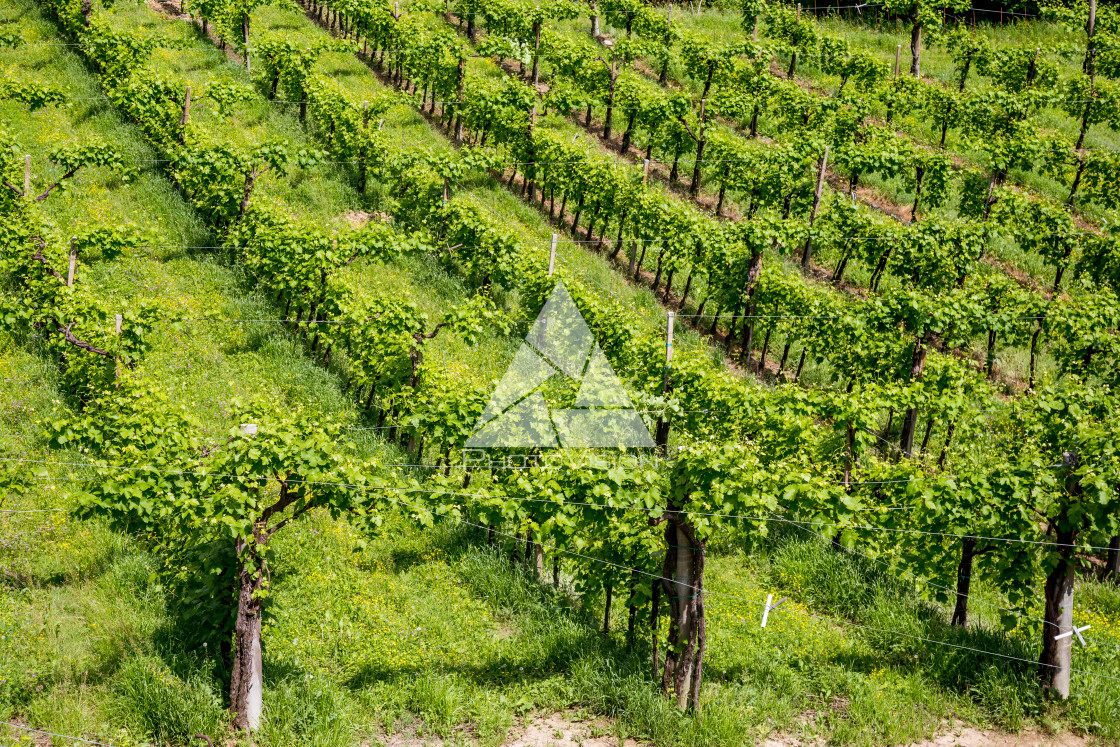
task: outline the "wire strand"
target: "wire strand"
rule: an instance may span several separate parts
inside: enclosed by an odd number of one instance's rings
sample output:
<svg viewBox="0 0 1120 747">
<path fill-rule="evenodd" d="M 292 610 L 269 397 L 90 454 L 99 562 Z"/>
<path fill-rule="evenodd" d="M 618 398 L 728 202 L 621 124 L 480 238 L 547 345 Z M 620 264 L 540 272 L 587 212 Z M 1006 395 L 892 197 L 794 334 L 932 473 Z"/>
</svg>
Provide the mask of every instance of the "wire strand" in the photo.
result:
<svg viewBox="0 0 1120 747">
<path fill-rule="evenodd" d="M 70 740 L 99 746 L 100 747 L 113 747 L 115 746 L 101 742 L 74 736 L 60 734 L 44 730 L 24 726 L 10 722 L 4 721 L 1 724 L 18 729 Z"/>
<path fill-rule="evenodd" d="M 1058 669 L 1058 665 L 1044 664 L 1035 660 L 1003 654 L 887 629 L 864 625 L 839 618 L 806 611 L 800 611 L 792 607 L 786 611 L 862 630 L 901 636 L 919 641 L 1025 663 L 1036 666 L 1047 666 Z M 651 578 L 696 591 L 698 595 L 704 594 L 729 598 L 762 607 L 766 606 L 766 602 L 753 600 L 737 595 L 703 589 L 700 585 L 691 585 L 645 571 L 562 548 L 537 542 L 541 547 Z M 390 501 L 424 511 L 490 532 L 492 528 L 470 522 L 457 516 L 444 514 L 411 504 L 389 498 Z M 1113 681 L 1120 682 L 1120 678 L 1089 671 L 1069 668 L 1071 672 Z M 519 541 L 516 536 L 493 529 L 494 533 Z"/>
<path fill-rule="evenodd" d="M 841 548 L 850 554 L 857 555 L 894 571 L 904 573 L 929 586 L 952 593 L 955 597 L 973 600 L 977 603 L 1033 621 L 1060 627 L 1048 622 L 1044 619 L 1030 616 L 1013 609 L 1000 606 L 980 599 L 973 595 L 963 593 L 932 581 L 903 568 L 899 568 L 879 559 L 857 550 L 840 544 Z M 783 520 L 801 530 L 826 541 L 831 541 L 820 533 L 801 525 L 797 520 L 789 520 L 777 514 L 772 514 L 778 518 Z"/>
<path fill-rule="evenodd" d="M 838 527 L 847 529 L 903 533 L 1021 544 L 1036 546 L 1078 548 L 1093 550 L 1112 550 L 1108 547 L 977 535 L 969 535 L 941 532 L 843 524 L 832 522 L 804 521 L 805 524 Z M 0 456 L 0 462 L 43 464 L 57 466 L 72 466 L 88 469 L 104 469 L 240 479 L 269 480 L 274 479 L 268 475 L 212 473 L 189 470 L 171 470 L 146 467 L 11 458 Z M 364 491 L 416 492 L 429 494 L 533 502 L 547 502 L 565 506 L 565 501 L 519 498 L 507 495 L 499 496 L 438 490 L 429 491 L 410 488 L 396 488 L 389 486 L 373 486 L 325 481 L 297 479 L 290 479 L 288 483 L 340 487 Z M 865 485 L 901 484 L 943 479 L 948 476 L 941 475 L 935 477 L 855 482 L 831 481 L 826 484 L 857 486 Z M 779 521 L 771 517 L 681 510 L 674 513 L 713 518 L 722 518 L 763 521 Z M 620 506 L 594 505 L 600 509 L 633 510 L 652 512 L 666 510 L 659 508 L 649 508 L 634 506 Z M 1052 468 L 1059 465 L 1046 465 L 1038 469 Z M 467 469 L 475 465 L 455 465 Z M 476 466 L 481 469 L 490 469 L 481 465 Z"/>
</svg>

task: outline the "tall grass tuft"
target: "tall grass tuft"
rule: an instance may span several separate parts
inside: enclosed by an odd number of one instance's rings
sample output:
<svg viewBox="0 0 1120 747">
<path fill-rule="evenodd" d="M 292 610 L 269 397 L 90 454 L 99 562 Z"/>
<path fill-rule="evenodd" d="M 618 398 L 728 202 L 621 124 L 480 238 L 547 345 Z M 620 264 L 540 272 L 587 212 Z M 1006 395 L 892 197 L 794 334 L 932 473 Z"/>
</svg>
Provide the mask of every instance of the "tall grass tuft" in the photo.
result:
<svg viewBox="0 0 1120 747">
<path fill-rule="evenodd" d="M 199 667 L 191 667 L 185 677 L 176 676 L 164 662 L 152 656 L 140 655 L 126 660 L 111 684 L 111 692 L 106 705 L 107 714 L 112 722 L 126 728 L 137 736 L 153 740 L 159 744 L 181 744 L 193 741 L 193 735 L 200 733 L 216 738 L 224 729 L 225 715 L 220 696 L 213 688 L 210 673 Z"/>
<path fill-rule="evenodd" d="M 306 675 L 302 677 L 290 677 L 265 688 L 263 723 L 259 734 L 260 744 L 272 747 L 287 747 L 291 745 L 302 745 L 308 747 L 347 747 L 354 742 L 354 713 L 353 704 L 346 694 L 334 684 L 329 676 Z"/>
<path fill-rule="evenodd" d="M 872 561 L 832 547 L 826 542 L 788 533 L 784 538 L 779 535 L 778 545 L 769 557 L 762 570 L 772 584 L 795 591 L 799 600 L 812 608 L 851 618 L 861 617 L 869 605 L 879 596 L 901 599 L 913 597 L 913 585 L 899 580 L 893 572 Z"/>
<path fill-rule="evenodd" d="M 443 738 L 449 737 L 456 726 L 466 720 L 466 695 L 464 685 L 453 676 L 436 673 L 423 673 L 412 680 L 407 703 L 408 709 L 421 718 L 427 728 Z"/>
</svg>

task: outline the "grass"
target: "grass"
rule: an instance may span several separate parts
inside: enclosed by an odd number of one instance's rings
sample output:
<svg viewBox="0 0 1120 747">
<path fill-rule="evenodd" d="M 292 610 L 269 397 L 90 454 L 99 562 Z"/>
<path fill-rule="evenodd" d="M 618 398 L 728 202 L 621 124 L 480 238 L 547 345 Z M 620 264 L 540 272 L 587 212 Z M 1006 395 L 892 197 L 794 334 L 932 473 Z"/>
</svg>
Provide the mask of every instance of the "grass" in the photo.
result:
<svg viewBox="0 0 1120 747">
<path fill-rule="evenodd" d="M 487 548 L 473 530 L 445 521 L 426 531 L 398 513 L 375 533 L 317 515 L 276 546 L 275 592 L 266 612 L 266 724 L 257 738 L 261 745 L 345 745 L 402 733 L 474 739 L 478 744 L 500 744 L 517 718 L 532 712 L 585 711 L 610 717 L 627 733 L 666 745 L 734 745 L 752 742 L 776 731 L 843 744 L 899 744 L 930 738 L 946 720 L 1014 730 L 1036 724 L 1084 728 L 1107 739 L 1116 739 L 1115 689 L 1095 692 L 1102 682 L 1078 676 L 1074 692 L 1086 692 L 1065 708 L 1039 700 L 1031 668 L 815 619 L 810 612 L 994 650 L 1017 651 L 1017 642 L 988 627 L 957 633 L 947 630 L 944 613 L 874 564 L 857 561 L 817 540 L 778 535 L 771 546 L 747 554 L 730 547 L 709 559 L 709 648 L 703 718 L 680 714 L 655 692 L 644 644 L 628 650 L 622 632 L 606 638 L 599 632 L 597 600 L 574 597 L 565 581 L 559 590 L 539 583 L 500 548 Z M 214 654 L 160 649 L 158 625 L 126 643 L 119 627 L 106 632 L 117 648 L 135 650 L 123 662 L 79 687 L 56 679 L 22 711 L 39 726 L 98 733 L 120 724 L 139 737 L 178 745 L 182 730 L 203 729 L 217 716 L 217 686 L 208 676 Z M 134 612 L 152 606 L 151 622 L 160 618 L 160 590 L 147 583 L 143 554 L 133 554 L 113 565 L 86 594 L 90 603 L 118 599 Z M 1103 647 L 1118 642 L 1116 591 L 1088 582 L 1077 590 L 1100 632 L 1076 666 L 1101 672 L 1116 664 Z M 767 591 L 792 598 L 759 629 L 759 603 Z M 48 662 L 63 657 L 77 640 L 71 632 L 64 645 L 42 651 Z M 86 628 L 92 635 L 101 619 L 88 615 Z"/>
<path fill-rule="evenodd" d="M 175 660 L 171 666 L 160 657 L 139 655 L 129 658 L 115 675 L 105 705 L 105 712 L 110 722 L 163 743 L 188 743 L 197 733 L 220 734 L 225 717 L 221 696 L 216 690 L 211 668 L 200 666 L 200 661 L 180 662 Z M 175 668 L 188 670 L 185 676 L 176 675 Z"/>
<path fill-rule="evenodd" d="M 65 513 L 3 515 L 4 544 L 3 651 L 0 693 L 6 714 L 14 707 L 37 724 L 69 734 L 125 722 L 136 735 L 183 744 L 192 729 L 217 733 L 213 714 L 221 712 L 221 684 L 210 670 L 193 670 L 177 663 L 185 654 L 165 591 L 150 581 L 154 562 L 139 545 L 92 522 L 74 524 Z M 149 245 L 116 261 L 81 265 L 79 280 L 102 299 L 153 300 L 176 322 L 161 330 L 140 375 L 158 378 L 172 395 L 191 400 L 206 429 L 221 426 L 230 401 L 260 397 L 299 406 L 328 417 L 354 422 L 360 414 L 340 391 L 337 375 L 315 366 L 303 353 L 302 344 L 275 322 L 206 322 L 200 318 L 275 320 L 279 311 L 253 290 L 251 281 L 212 252 L 188 248 L 214 246 L 214 238 L 153 165 L 146 165 L 131 185 L 106 173 L 82 173 L 72 189 L 45 202 L 46 220 L 57 226 L 135 223 L 145 231 Z M 71 52 L 34 43 L 57 38 L 32 3 L 5 4 L 4 19 L 16 22 L 29 46 L 4 56 L 30 70 L 39 81 L 59 85 L 75 100 L 70 106 L 30 114 L 13 104 L 0 104 L 21 150 L 39 155 L 59 141 L 109 140 L 143 165 L 155 158 L 137 134 L 105 105 L 95 80 Z M 7 339 L 5 343 L 5 446 L 9 457 L 57 460 L 71 455 L 47 453 L 32 446 L 39 420 L 66 414 L 74 405 L 59 391 L 56 370 L 35 346 Z M 468 291 L 432 261 L 415 260 L 395 266 L 359 268 L 383 290 L 413 296 L 434 315 Z M 266 183 L 264 197 L 330 225 L 359 203 L 345 181 L 300 174 L 288 183 Z M 249 143 L 267 137 L 300 136 L 288 115 L 264 103 L 242 113 L 229 132 Z M 438 347 L 434 359 L 472 360 L 472 373 L 484 379 L 502 363 L 508 342 L 490 340 L 473 352 L 454 342 Z M 217 76 L 236 77 L 241 71 L 200 43 L 166 59 Z M 10 506 L 64 509 L 73 504 L 76 482 L 49 483 Z M 368 436 L 353 439 L 360 454 L 393 453 L 381 439 Z M 146 11 L 127 5 L 125 15 L 139 10 L 128 22 L 143 23 Z M 35 169 L 36 183 L 54 176 L 49 170 Z"/>
<path fill-rule="evenodd" d="M 315 515 L 277 541 L 273 597 L 267 608 L 265 640 L 266 722 L 257 739 L 262 745 L 346 745 L 367 743 L 399 732 L 500 745 L 517 719 L 534 712 L 583 711 L 612 718 L 611 729 L 666 745 L 736 745 L 758 741 L 776 730 L 842 743 L 893 744 L 928 738 L 950 716 L 979 726 L 1041 724 L 1082 729 L 1114 741 L 1119 737 L 1115 687 L 1079 677 L 1074 686 L 1081 695 L 1065 709 L 1038 701 L 1028 671 L 954 655 L 806 616 L 815 610 L 870 625 L 947 637 L 942 611 L 905 586 L 816 542 L 777 537 L 773 546 L 747 553 L 731 545 L 712 556 L 709 574 L 711 635 L 704 717 L 678 713 L 655 689 L 644 643 L 629 649 L 622 633 L 600 634 L 601 599 L 577 594 L 569 577 L 558 590 L 539 583 L 500 548 L 488 548 L 468 530 L 445 521 L 425 530 L 398 513 L 377 530 Z M 155 572 L 159 561 L 143 544 L 94 522 L 73 522 L 65 512 L 0 515 L 0 681 L 2 715 L 62 734 L 81 734 L 124 747 L 136 741 L 189 745 L 191 733 L 222 733 L 224 686 L 214 650 L 194 644 Z M 74 191 L 44 204 L 58 229 L 76 222 L 135 221 L 162 247 L 82 268 L 82 281 L 104 298 L 155 300 L 175 319 L 196 319 L 206 311 L 228 319 L 275 319 L 277 311 L 240 272 L 209 253 L 169 245 L 211 246 L 214 240 L 154 167 L 128 186 L 98 172 L 84 175 Z M 357 424 L 361 416 L 338 388 L 338 372 L 319 369 L 304 355 L 302 344 L 276 323 L 183 322 L 163 330 L 141 370 L 194 404 L 206 427 L 217 428 L 231 398 L 263 397 Z M 54 460 L 69 456 L 34 447 L 38 421 L 71 411 L 54 365 L 33 342 L 6 339 L 0 348 L 3 442 L 7 457 Z M 100 136 L 139 156 L 148 153 L 137 134 L 100 103 L 28 115 L 7 103 L 0 110 L 27 150 L 39 153 L 56 140 Z M 354 268 L 357 278 L 384 292 L 407 294 L 432 314 L 473 292 L 438 264 L 421 258 L 386 266 Z M 363 203 L 342 172 L 269 183 L 267 198 L 326 225 L 338 225 L 347 210 L 376 208 L 377 195 Z M 441 365 L 483 380 L 499 369 L 511 342 L 494 337 L 472 351 L 450 340 L 433 354 Z M 24 52 L 6 57 L 73 91 L 98 92 L 92 78 L 69 52 Z M 302 135 L 288 113 L 257 101 L 220 130 L 246 138 Z M 562 260 L 651 315 L 660 311 L 648 291 L 635 291 L 592 254 L 564 246 Z M 487 180 L 480 180 L 471 193 L 543 243 L 552 229 L 536 213 Z M 1087 583 L 1078 591 L 1104 642 L 1115 641 L 1120 604 L 1114 590 Z M 79 484 L 45 481 L 27 496 L 8 499 L 5 508 L 69 508 Z M 236 78 L 242 73 L 195 41 L 163 62 Z M 0 9 L 39 39 L 55 38 L 32 4 L 3 0 Z M 770 590 L 792 598 L 763 631 L 758 626 L 759 603 Z M 405 137 L 443 147 L 414 115 L 397 111 Z M 958 638 L 1012 650 L 1021 642 L 988 628 Z M 121 5 L 114 22 L 158 25 L 141 6 Z M 364 454 L 396 455 L 379 437 L 354 437 L 354 448 Z M 1084 653 L 1086 668 L 1114 672 L 1116 660 L 1095 647 Z M 624 611 L 616 608 L 613 629 L 624 629 Z"/>
</svg>

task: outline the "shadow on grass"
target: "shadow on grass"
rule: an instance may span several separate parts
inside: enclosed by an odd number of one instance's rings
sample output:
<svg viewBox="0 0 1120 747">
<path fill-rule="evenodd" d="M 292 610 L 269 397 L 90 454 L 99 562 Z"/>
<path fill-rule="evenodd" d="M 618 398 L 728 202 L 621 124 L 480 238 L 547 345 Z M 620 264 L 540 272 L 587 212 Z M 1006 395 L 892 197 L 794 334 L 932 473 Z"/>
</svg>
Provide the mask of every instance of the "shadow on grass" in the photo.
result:
<svg viewBox="0 0 1120 747">
<path fill-rule="evenodd" d="M 946 693 L 968 696 L 1004 726 L 1016 729 L 1026 716 L 1040 713 L 1043 701 L 1037 680 L 1033 641 L 1015 638 L 1004 631 L 975 626 L 967 628 L 949 625 L 946 610 L 918 596 L 913 585 L 900 580 L 894 571 L 870 560 L 835 550 L 826 540 L 798 537 L 793 528 L 787 527 L 775 534 L 774 548 L 761 563 L 761 572 L 793 598 L 851 625 L 848 630 L 862 645 L 837 651 L 831 661 L 850 671 L 868 675 L 887 668 L 904 675 L 918 677 Z"/>
<path fill-rule="evenodd" d="M 500 546 L 487 546 L 485 531 L 440 521 L 431 531 L 428 542 L 441 548 L 445 560 L 474 597 L 483 601 L 504 617 L 517 618 L 518 646 L 485 665 L 447 668 L 473 684 L 485 687 L 527 686 L 567 672 L 576 660 L 585 657 L 593 657 L 628 670 L 636 660 L 647 660 L 650 655 L 646 642 L 640 640 L 632 648 L 613 637 L 604 637 L 595 617 L 568 592 L 537 580 L 527 567 L 511 559 Z M 426 546 L 392 550 L 391 561 L 394 572 L 403 573 L 426 562 Z M 371 666 L 359 670 L 348 682 L 348 687 L 361 688 L 375 682 L 398 678 L 402 671 Z"/>
</svg>

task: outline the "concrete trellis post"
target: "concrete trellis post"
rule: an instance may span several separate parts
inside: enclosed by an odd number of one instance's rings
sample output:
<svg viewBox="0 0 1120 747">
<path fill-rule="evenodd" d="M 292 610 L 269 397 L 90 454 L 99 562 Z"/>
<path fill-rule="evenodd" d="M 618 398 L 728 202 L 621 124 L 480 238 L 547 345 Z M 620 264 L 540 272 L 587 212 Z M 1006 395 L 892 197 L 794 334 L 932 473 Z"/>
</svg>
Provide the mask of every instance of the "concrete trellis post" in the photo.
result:
<svg viewBox="0 0 1120 747">
<path fill-rule="evenodd" d="M 76 244 L 76 237 L 71 237 L 69 260 L 69 266 L 67 280 L 67 286 L 71 288 L 74 284 L 76 266 L 77 251 Z"/>
<path fill-rule="evenodd" d="M 772 603 L 773 598 L 773 594 L 768 594 L 764 608 L 761 624 L 761 628 L 765 628 L 767 624 L 769 613 L 784 603 L 788 597 L 784 597 L 776 603 Z"/>
<path fill-rule="evenodd" d="M 185 93 L 184 100 L 180 122 L 181 127 L 186 126 L 189 120 L 192 97 L 192 88 L 188 85 L 185 89 Z"/>
<path fill-rule="evenodd" d="M 666 352 L 666 361 L 665 365 L 662 392 L 664 393 L 668 390 L 669 378 L 672 363 L 673 353 L 674 327 L 675 317 L 675 313 L 670 311 L 667 315 Z"/>
<path fill-rule="evenodd" d="M 673 353 L 674 323 L 676 315 L 672 312 L 667 312 L 666 341 L 666 360 L 663 374 L 662 395 L 666 395 L 670 390 L 670 378 Z M 662 456 L 666 456 L 670 429 L 670 423 L 668 413 L 664 411 L 658 420 L 654 440 L 657 448 Z"/>
<path fill-rule="evenodd" d="M 115 386 L 119 387 L 121 371 L 120 338 L 122 331 L 123 314 L 115 314 L 115 333 L 118 339 L 116 348 L 117 352 L 113 360 Z"/>
<path fill-rule="evenodd" d="M 823 187 L 827 166 L 829 151 L 829 146 L 825 145 L 820 165 L 809 222 L 810 229 L 814 223 L 818 213 L 823 191 Z M 801 263 L 804 270 L 808 270 L 811 264 L 812 244 L 812 237 L 811 234 L 806 240 Z"/>
</svg>

